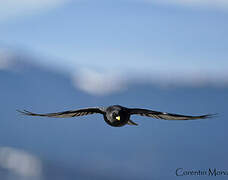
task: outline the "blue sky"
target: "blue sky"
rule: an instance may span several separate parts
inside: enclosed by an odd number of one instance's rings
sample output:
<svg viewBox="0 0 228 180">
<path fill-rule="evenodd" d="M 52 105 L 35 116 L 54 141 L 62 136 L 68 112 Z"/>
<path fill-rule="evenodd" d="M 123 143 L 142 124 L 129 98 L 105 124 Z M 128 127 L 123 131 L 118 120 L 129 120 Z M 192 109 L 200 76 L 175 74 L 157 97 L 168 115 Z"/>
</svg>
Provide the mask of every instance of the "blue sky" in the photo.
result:
<svg viewBox="0 0 228 180">
<path fill-rule="evenodd" d="M 196 81 L 200 75 L 200 79 L 213 79 L 213 82 L 221 81 L 226 83 L 228 62 L 227 60 L 228 54 L 228 26 L 227 22 L 228 16 L 228 3 L 223 0 L 214 1 L 208 0 L 164 0 L 160 1 L 154 0 L 136 0 L 98 1 L 82 0 L 78 1 L 62 0 L 35 0 L 31 1 L 25 0 L 18 2 L 11 0 L 2 3 L 0 10 L 0 44 L 2 48 L 7 48 L 32 54 L 38 62 L 73 74 L 78 69 L 95 72 L 110 73 L 114 75 L 133 76 L 141 75 L 145 77 L 151 76 L 162 78 L 166 81 L 172 79 L 179 79 L 180 82 L 190 79 L 189 81 Z"/>
<path fill-rule="evenodd" d="M 0 156 L 7 150 L 10 158 L 4 157 L 0 168 L 8 169 L 24 176 L 33 172 L 39 175 L 43 173 L 34 171 L 41 168 L 39 158 L 43 158 L 47 160 L 60 160 L 53 163 L 68 162 L 73 171 L 80 167 L 87 173 L 98 175 L 109 174 L 120 170 L 116 177 L 131 178 L 145 177 L 145 179 L 164 177 L 175 179 L 175 168 L 182 167 L 189 169 L 214 167 L 224 169 L 227 164 L 227 147 L 223 140 L 227 135 L 226 105 L 228 81 L 227 62 L 228 52 L 228 0 L 118 0 L 114 2 L 110 0 L 101 0 L 97 1 L 87 0 L 8 0 L 0 3 L 0 67 L 1 91 L 0 97 L 3 107 L 0 130 L 1 138 Z M 151 120 L 141 117 L 131 117 L 141 125 L 137 128 L 127 126 L 119 129 L 114 129 L 107 126 L 100 116 L 83 117 L 77 121 L 44 119 L 33 121 L 28 117 L 19 116 L 14 109 L 26 109 L 36 112 L 54 112 L 89 106 L 109 105 L 110 104 L 121 104 L 128 107 L 140 107 L 176 113 L 197 115 L 209 113 L 218 113 L 218 117 L 209 120 L 189 122 L 172 122 Z M 19 54 L 24 55 L 26 60 L 67 73 L 71 79 L 58 73 L 50 73 L 45 70 L 31 66 L 30 70 L 23 73 L 9 73 L 1 70 L 11 68 L 11 60 Z M 158 85 L 165 86 L 170 83 L 182 85 L 200 85 L 210 83 L 215 86 L 224 84 L 227 88 L 186 88 L 162 89 L 149 84 L 137 84 L 140 78 L 146 78 Z M 20 167 L 12 166 L 12 155 L 16 154 L 15 164 L 20 163 Z M 84 121 L 87 117 L 90 121 Z M 114 94 L 119 91 L 124 92 Z"/>
</svg>

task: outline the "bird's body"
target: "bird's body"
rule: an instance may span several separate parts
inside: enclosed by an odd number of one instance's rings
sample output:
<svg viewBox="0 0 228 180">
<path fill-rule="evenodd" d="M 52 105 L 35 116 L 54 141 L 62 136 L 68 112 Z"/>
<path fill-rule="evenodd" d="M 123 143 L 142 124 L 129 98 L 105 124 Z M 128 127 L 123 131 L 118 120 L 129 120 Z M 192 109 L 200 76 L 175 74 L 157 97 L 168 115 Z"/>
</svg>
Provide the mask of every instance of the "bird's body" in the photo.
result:
<svg viewBox="0 0 228 180">
<path fill-rule="evenodd" d="M 133 115 L 137 115 L 146 116 L 158 119 L 171 120 L 186 120 L 203 119 L 208 118 L 212 116 L 213 115 L 209 114 L 198 116 L 189 116 L 169 113 L 150 110 L 146 109 L 134 108 L 128 108 L 118 105 L 111 105 L 113 106 L 103 107 L 98 107 L 81 109 L 69 111 L 59 112 L 55 113 L 39 114 L 33 113 L 25 110 L 23 111 L 18 111 L 23 114 L 31 116 L 38 116 L 51 117 L 60 118 L 71 117 L 82 116 L 97 113 L 102 114 L 106 123 L 110 125 L 110 126 L 119 127 L 126 125 L 126 124 L 131 125 L 137 125 L 136 123 L 131 120 L 130 121 L 130 116 Z"/>
<path fill-rule="evenodd" d="M 111 126 L 119 127 L 122 126 L 126 125 L 128 122 L 130 117 L 130 113 L 129 115 L 127 108 L 117 105 L 113 105 L 115 106 L 110 106 L 106 109 L 106 113 L 104 114 L 104 118 L 105 122 L 109 124 Z"/>
</svg>

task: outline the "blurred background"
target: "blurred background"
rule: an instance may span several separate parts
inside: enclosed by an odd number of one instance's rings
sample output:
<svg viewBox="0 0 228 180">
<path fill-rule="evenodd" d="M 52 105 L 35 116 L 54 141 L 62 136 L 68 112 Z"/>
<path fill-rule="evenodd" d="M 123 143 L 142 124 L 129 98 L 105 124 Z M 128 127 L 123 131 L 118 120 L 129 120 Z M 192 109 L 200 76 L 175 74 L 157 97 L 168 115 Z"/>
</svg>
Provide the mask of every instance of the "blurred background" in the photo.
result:
<svg viewBox="0 0 228 180">
<path fill-rule="evenodd" d="M 227 161 L 228 146 L 226 141 L 227 134 L 228 118 L 226 112 L 228 105 L 228 34 L 228 2 L 224 0 L 108 0 L 19 0 L 0 1 L 0 149 L 0 180 L 28 180 L 97 179 L 101 180 L 112 179 L 128 180 L 177 179 L 176 168 L 182 168 L 186 170 L 206 170 L 211 167 L 220 170 L 228 170 Z M 94 106 L 107 106 L 113 104 L 118 104 L 129 107 L 137 107 L 182 114 L 197 115 L 209 113 L 218 113 L 217 117 L 212 119 L 195 121 L 166 121 L 134 116 L 132 118 L 139 126 L 126 126 L 119 128 L 110 127 L 104 121 L 102 115 L 94 115 L 65 119 L 60 119 L 22 116 L 15 109 L 24 109 L 39 113 L 54 112 Z M 181 179 L 208 179 L 208 176 L 182 176 Z M 216 176 L 217 179 L 227 179 L 227 176 Z"/>
</svg>

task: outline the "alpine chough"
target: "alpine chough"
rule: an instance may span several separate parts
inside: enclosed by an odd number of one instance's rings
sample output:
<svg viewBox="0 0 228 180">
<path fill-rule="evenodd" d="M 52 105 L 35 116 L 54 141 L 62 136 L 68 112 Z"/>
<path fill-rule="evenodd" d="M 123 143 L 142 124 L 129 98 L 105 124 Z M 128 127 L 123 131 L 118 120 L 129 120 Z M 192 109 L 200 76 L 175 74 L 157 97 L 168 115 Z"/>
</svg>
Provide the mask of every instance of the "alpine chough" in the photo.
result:
<svg viewBox="0 0 228 180">
<path fill-rule="evenodd" d="M 111 105 L 113 106 L 103 107 L 99 107 L 87 108 L 75 110 L 66 111 L 53 113 L 39 114 L 30 112 L 26 110 L 21 111 L 17 110 L 19 112 L 25 115 L 34 116 L 52 117 L 57 118 L 65 118 L 70 117 L 83 116 L 92 114 L 97 113 L 102 114 L 106 123 L 110 125 L 110 126 L 119 127 L 126 125 L 126 124 L 131 125 L 138 125 L 137 123 L 133 122 L 130 118 L 131 115 L 136 115 L 147 116 L 153 118 L 167 120 L 187 120 L 204 119 L 209 118 L 213 115 L 212 114 L 208 114 L 197 116 L 192 116 L 184 115 L 169 113 L 150 110 L 146 109 L 136 108 L 129 108 L 118 105 Z"/>
</svg>

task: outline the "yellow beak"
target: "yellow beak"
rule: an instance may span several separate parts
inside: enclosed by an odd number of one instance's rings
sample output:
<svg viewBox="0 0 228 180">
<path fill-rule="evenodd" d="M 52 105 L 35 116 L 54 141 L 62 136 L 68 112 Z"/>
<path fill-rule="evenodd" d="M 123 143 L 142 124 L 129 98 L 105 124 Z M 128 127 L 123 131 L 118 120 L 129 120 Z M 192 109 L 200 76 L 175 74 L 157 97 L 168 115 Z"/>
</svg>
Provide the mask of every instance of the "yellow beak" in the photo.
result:
<svg viewBox="0 0 228 180">
<path fill-rule="evenodd" d="M 117 116 L 116 119 L 120 121 L 120 116 Z"/>
</svg>

